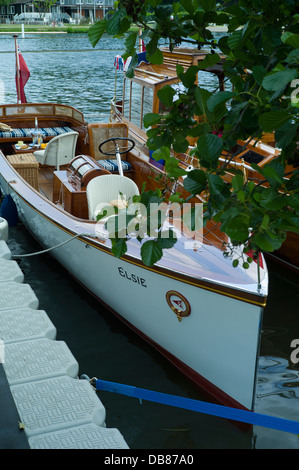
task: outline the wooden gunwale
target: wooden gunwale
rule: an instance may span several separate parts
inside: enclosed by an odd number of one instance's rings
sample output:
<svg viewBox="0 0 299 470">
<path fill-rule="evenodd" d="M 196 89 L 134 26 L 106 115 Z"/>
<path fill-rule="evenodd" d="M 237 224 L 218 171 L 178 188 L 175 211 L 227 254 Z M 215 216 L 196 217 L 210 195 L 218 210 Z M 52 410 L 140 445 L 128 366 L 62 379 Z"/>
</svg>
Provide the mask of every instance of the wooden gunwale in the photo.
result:
<svg viewBox="0 0 299 470">
<path fill-rule="evenodd" d="M 78 124 L 83 125 L 85 121 L 84 120 L 84 116 L 82 112 L 71 106 L 62 104 L 52 103 L 27 103 L 21 104 L 15 103 L 17 104 L 6 104 L 0 105 L 0 110 L 3 110 L 3 113 L 0 113 L 0 120 L 4 119 L 5 121 L 13 119 L 15 123 L 15 121 L 31 118 L 46 119 L 55 119 L 60 118 L 60 120 L 67 119 L 65 120 L 73 121 Z M 7 114 L 7 110 L 14 108 L 24 108 L 33 109 L 33 113 L 23 113 L 18 111 L 16 114 Z M 58 107 L 66 110 L 68 109 L 72 111 L 72 115 L 71 116 L 67 114 L 65 115 L 55 112 Z M 49 109 L 53 108 L 51 114 L 44 114 L 37 112 L 37 111 L 40 106 L 40 109 L 48 107 Z M 74 112 L 82 117 L 81 121 L 74 117 Z"/>
</svg>

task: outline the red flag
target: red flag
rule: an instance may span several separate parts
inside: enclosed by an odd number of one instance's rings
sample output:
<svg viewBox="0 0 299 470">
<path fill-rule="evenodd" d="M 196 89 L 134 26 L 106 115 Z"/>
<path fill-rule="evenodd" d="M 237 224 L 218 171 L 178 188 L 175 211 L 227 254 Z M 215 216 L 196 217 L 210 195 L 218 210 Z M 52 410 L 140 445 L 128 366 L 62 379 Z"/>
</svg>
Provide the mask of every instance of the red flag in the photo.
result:
<svg viewBox="0 0 299 470">
<path fill-rule="evenodd" d="M 19 68 L 19 75 L 17 70 L 16 75 L 16 84 L 17 88 L 18 102 L 25 103 L 27 102 L 24 90 L 24 88 L 30 76 L 30 73 L 25 61 L 21 53 L 18 51 L 17 67 Z M 18 77 L 19 79 L 19 87 L 18 84 Z"/>
</svg>

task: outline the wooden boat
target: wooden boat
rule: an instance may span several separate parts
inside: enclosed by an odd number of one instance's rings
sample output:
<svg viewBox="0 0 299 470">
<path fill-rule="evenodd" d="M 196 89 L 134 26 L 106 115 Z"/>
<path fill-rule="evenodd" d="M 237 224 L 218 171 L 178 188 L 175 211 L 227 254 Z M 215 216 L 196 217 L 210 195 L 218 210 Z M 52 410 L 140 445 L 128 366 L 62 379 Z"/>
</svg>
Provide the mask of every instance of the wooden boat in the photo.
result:
<svg viewBox="0 0 299 470">
<path fill-rule="evenodd" d="M 125 74 L 123 80 L 123 93 L 120 99 L 114 98 L 111 102 L 111 121 L 125 123 L 129 128 L 129 135 L 136 140 L 142 153 L 148 156 L 154 166 L 163 169 L 164 161 L 157 162 L 151 158 L 151 153 L 146 146 L 147 137 L 143 122 L 143 118 L 146 113 L 163 113 L 163 105 L 159 99 L 158 92 L 161 88 L 167 85 L 176 86 L 180 83 L 176 70 L 176 65 L 181 64 L 185 70 L 192 65 L 197 65 L 206 58 L 206 52 L 187 48 L 175 48 L 173 52 L 162 48 L 164 59 L 162 65 L 154 65 L 142 61 L 135 70 L 134 78 L 127 78 Z M 233 150 L 235 155 L 227 168 L 226 179 L 230 180 L 234 175 L 228 171 L 232 168 L 240 168 L 248 179 L 258 183 L 263 179 L 261 174 L 251 168 L 250 163 L 256 163 L 261 169 L 273 159 L 279 155 L 280 151 L 275 146 L 275 137 L 271 132 L 262 136 L 261 140 L 252 140 L 246 143 L 246 148 L 244 148 L 245 142 L 239 141 Z M 299 271 L 299 234 L 288 232 L 286 240 L 280 249 L 273 253 L 267 255 L 294 269 Z M 197 77 L 197 84 L 209 89 L 210 91 L 218 89 L 224 92 L 225 86 L 225 79 L 222 64 L 226 57 L 221 55 L 221 62 L 199 71 Z M 189 138 L 189 148 L 186 154 L 174 154 L 180 161 L 183 168 L 197 168 L 199 164 L 197 158 L 192 156 L 192 149 L 196 143 L 196 138 Z M 220 159 L 222 165 L 226 164 L 227 156 L 225 152 Z M 294 170 L 294 168 L 288 168 L 287 172 Z M 184 190 L 182 186 L 180 190 L 184 195 Z"/>
<path fill-rule="evenodd" d="M 106 156 L 98 153 L 99 143 L 111 138 L 127 136 L 129 127 L 121 123 L 86 124 L 83 115 L 72 107 L 50 104 L 1 105 L 0 110 L 1 122 L 13 130 L 0 133 L 0 182 L 2 194 L 13 200 L 19 218 L 40 244 L 52 254 L 85 288 L 142 337 L 156 348 L 192 380 L 220 402 L 235 407 L 253 409 L 257 363 L 261 331 L 263 309 L 266 303 L 268 286 L 267 268 L 263 259 L 260 268 L 260 284 L 258 285 L 257 266 L 254 261 L 247 271 L 241 267 L 233 268 L 231 259 L 223 257 L 222 234 L 215 225 L 204 231 L 201 243 L 191 249 L 186 244 L 190 241 L 189 234 L 183 229 L 174 247 L 165 251 L 161 260 L 153 266 L 146 266 L 141 262 L 139 242 L 133 238 L 128 242 L 128 253 L 119 259 L 113 256 L 104 221 L 90 220 L 87 196 L 88 185 L 93 181 L 111 174 L 105 167 L 107 163 Z M 32 153 L 32 148 L 16 150 L 15 144 L 34 124 L 35 118 L 48 137 L 56 129 L 67 127 L 78 132 L 76 155 L 72 160 L 58 170 L 53 166 L 35 163 L 27 157 Z M 164 173 L 147 161 L 137 146 L 121 156 L 125 158 L 123 178 L 133 180 L 140 190 L 145 180 L 149 189 L 157 184 L 153 178 Z M 24 145 L 31 142 L 31 137 L 23 137 Z"/>
</svg>

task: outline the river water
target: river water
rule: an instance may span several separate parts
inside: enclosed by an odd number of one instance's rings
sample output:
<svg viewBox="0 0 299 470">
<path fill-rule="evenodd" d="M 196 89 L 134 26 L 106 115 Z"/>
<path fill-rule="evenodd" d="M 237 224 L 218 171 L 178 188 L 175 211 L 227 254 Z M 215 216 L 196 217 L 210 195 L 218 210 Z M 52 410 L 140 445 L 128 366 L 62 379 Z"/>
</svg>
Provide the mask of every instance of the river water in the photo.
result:
<svg viewBox="0 0 299 470">
<path fill-rule="evenodd" d="M 100 44 L 93 48 L 86 35 L 50 35 L 28 34 L 23 38 L 18 36 L 18 45 L 30 72 L 30 78 L 25 87 L 25 93 L 28 102 L 58 102 L 70 105 L 83 112 L 88 122 L 100 122 L 107 119 L 110 109 L 110 100 L 114 97 L 115 87 L 115 80 L 114 57 L 120 54 L 124 49 L 122 40 L 106 38 Z M 0 77 L 4 85 L 4 96 L 0 97 L 0 102 L 11 103 L 16 101 L 15 70 L 15 48 L 13 36 L 0 34 Z M 121 72 L 117 73 L 118 86 L 117 91 L 121 91 Z"/>
<path fill-rule="evenodd" d="M 45 310 L 57 328 L 57 339 L 65 341 L 79 363 L 80 374 L 179 396 L 208 401 L 207 397 L 201 393 L 159 354 L 144 342 L 94 300 L 47 254 L 24 259 L 19 263 L 27 282 L 31 285 L 40 301 L 40 308 Z M 28 102 L 58 102 L 74 106 L 83 112 L 88 122 L 106 121 L 110 110 L 110 101 L 115 91 L 114 57 L 123 52 L 123 42 L 117 39 L 105 38 L 93 49 L 86 35 L 28 35 L 17 40 L 31 74 L 25 89 Z M 100 397 L 107 411 L 107 427 L 114 427 L 120 430 L 131 449 L 182 449 L 189 453 L 201 449 L 299 449 L 299 440 L 297 435 L 257 426 L 245 430 L 224 419 L 172 407 L 139 400 L 108 392 L 100 392 Z M 268 264 L 270 280 L 269 297 L 264 316 L 256 395 L 256 412 L 299 421 L 299 364 L 291 362 L 291 342 L 299 336 L 298 298 L 299 294 L 299 280 L 297 274 L 270 260 Z M 10 35 L 0 35 L 0 103 L 16 103 L 14 40 Z M 41 249 L 22 225 L 10 229 L 9 246 L 14 253 L 31 253 Z M 121 74 L 117 73 L 117 89 L 121 91 Z"/>
</svg>

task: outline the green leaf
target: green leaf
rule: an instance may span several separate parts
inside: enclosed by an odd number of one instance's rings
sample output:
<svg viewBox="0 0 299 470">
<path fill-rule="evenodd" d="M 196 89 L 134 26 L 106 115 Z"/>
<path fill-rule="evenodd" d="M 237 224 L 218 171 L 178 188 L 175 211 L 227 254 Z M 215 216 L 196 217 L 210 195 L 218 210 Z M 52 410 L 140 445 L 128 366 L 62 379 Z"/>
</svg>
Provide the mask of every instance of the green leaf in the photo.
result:
<svg viewBox="0 0 299 470">
<path fill-rule="evenodd" d="M 267 73 L 267 71 L 264 67 L 260 65 L 261 66 L 254 66 L 252 69 L 253 75 L 257 83 L 261 86 L 264 78 Z"/>
<path fill-rule="evenodd" d="M 262 192 L 260 200 L 260 205 L 266 209 L 275 211 L 277 210 L 281 210 L 286 204 L 286 200 L 284 196 L 284 195 L 277 193 L 274 189 L 270 188 L 267 188 Z"/>
<path fill-rule="evenodd" d="M 236 93 L 227 91 L 223 91 L 225 92 L 220 92 L 213 95 L 209 98 L 207 104 L 208 108 L 211 112 L 214 111 L 215 107 L 220 104 L 227 101 L 233 97 L 234 96 L 236 96 Z"/>
<path fill-rule="evenodd" d="M 165 170 L 168 174 L 169 176 L 173 177 L 177 177 L 186 175 L 187 173 L 185 170 L 179 167 L 179 162 L 177 158 L 173 157 L 166 157 L 165 155 Z"/>
<path fill-rule="evenodd" d="M 158 98 L 160 99 L 165 106 L 169 107 L 172 105 L 173 99 L 173 98 L 176 94 L 176 92 L 171 86 L 167 85 L 160 89 L 157 93 Z"/>
<path fill-rule="evenodd" d="M 207 54 L 203 60 L 199 62 L 198 67 L 200 69 L 206 69 L 216 64 L 221 60 L 219 55 L 217 54 Z"/>
<path fill-rule="evenodd" d="M 88 33 L 89 40 L 91 43 L 94 48 L 98 42 L 101 38 L 104 33 L 105 34 L 107 21 L 105 19 L 96 23 L 89 28 Z"/>
<path fill-rule="evenodd" d="M 220 176 L 213 174 L 207 174 L 207 178 L 209 185 L 209 190 L 211 199 L 212 197 L 213 203 L 217 208 L 222 208 L 222 206 L 230 195 L 230 191 L 229 188 Z"/>
<path fill-rule="evenodd" d="M 161 249 L 169 249 L 173 247 L 177 241 L 177 239 L 176 235 L 174 231 L 170 229 L 169 231 L 163 231 L 159 233 L 159 238 L 158 236 L 157 241 Z"/>
<path fill-rule="evenodd" d="M 240 114 L 240 113 L 244 107 L 246 107 L 248 103 L 246 101 L 239 103 L 235 101 L 232 101 L 231 109 L 229 111 L 229 116 L 234 117 Z"/>
<path fill-rule="evenodd" d="M 290 121 L 289 121 L 278 129 L 276 130 L 275 135 L 275 140 L 278 147 L 283 149 L 289 145 L 295 138 L 297 133 L 297 124 Z"/>
<path fill-rule="evenodd" d="M 143 191 L 139 202 L 145 206 L 145 207 L 150 208 L 150 205 L 153 204 L 159 204 L 161 203 L 161 199 L 159 195 L 158 194 L 158 190 L 154 191 L 150 190 L 148 191 Z"/>
<path fill-rule="evenodd" d="M 244 222 L 244 218 L 242 214 L 240 214 L 227 223 L 225 228 L 225 232 L 233 241 L 244 242 L 247 240 L 249 233 L 247 225 Z"/>
<path fill-rule="evenodd" d="M 266 229 L 267 228 L 269 224 L 270 218 L 268 215 L 269 214 L 265 214 L 262 221 L 261 226 L 262 227 Z"/>
<path fill-rule="evenodd" d="M 151 126 L 153 126 L 160 122 L 161 118 L 161 116 L 155 113 L 147 113 L 146 115 L 145 113 L 143 120 L 145 129 Z"/>
<path fill-rule="evenodd" d="M 284 168 L 282 164 L 277 160 L 279 159 L 275 159 L 270 162 L 270 163 L 265 165 L 263 168 L 263 174 L 266 179 L 274 186 L 280 186 L 283 182 L 284 172 Z"/>
<path fill-rule="evenodd" d="M 266 231 L 262 231 L 264 232 L 259 232 L 253 236 L 253 243 L 259 247 L 260 251 L 266 251 L 271 252 L 281 247 L 281 240 L 276 239 L 271 237 L 270 236 Z"/>
<path fill-rule="evenodd" d="M 148 57 L 155 53 L 157 49 L 158 45 L 158 37 L 155 35 L 153 35 L 150 40 L 147 44 L 146 49 L 146 54 Z"/>
<path fill-rule="evenodd" d="M 128 70 L 127 69 L 126 76 L 129 78 L 133 78 L 134 76 L 134 71 L 136 67 L 138 64 L 138 55 L 135 51 L 132 56 L 132 57 Z"/>
<path fill-rule="evenodd" d="M 200 3 L 202 7 L 205 11 L 211 11 L 215 10 L 216 6 L 216 0 L 201 0 Z"/>
<path fill-rule="evenodd" d="M 206 115 L 208 111 L 207 106 L 207 102 L 211 95 L 211 93 L 207 90 L 203 88 L 197 87 L 195 91 L 195 93 L 196 101 L 199 107 L 202 114 Z"/>
<path fill-rule="evenodd" d="M 126 238 L 120 238 L 120 239 L 116 239 L 112 240 L 112 251 L 113 255 L 119 258 L 125 254 L 127 250 Z"/>
<path fill-rule="evenodd" d="M 149 240 L 142 244 L 141 249 L 141 255 L 143 263 L 147 266 L 151 266 L 161 259 L 163 252 L 161 247 L 159 243 L 155 240 Z"/>
<path fill-rule="evenodd" d="M 189 143 L 187 139 L 182 140 L 180 136 L 179 139 L 176 139 L 176 137 L 174 137 L 173 146 L 174 151 L 178 153 L 183 153 L 187 152 L 189 145 Z"/>
<path fill-rule="evenodd" d="M 148 3 L 153 7 L 155 7 L 161 4 L 163 0 L 148 0 Z"/>
<path fill-rule="evenodd" d="M 191 171 L 192 172 L 188 172 L 187 176 L 184 180 L 183 184 L 185 189 L 192 194 L 199 194 L 204 190 L 206 183 L 206 174 L 204 171 L 196 169 Z"/>
<path fill-rule="evenodd" d="M 235 31 L 228 37 L 227 42 L 228 46 L 233 50 L 237 48 L 241 42 L 242 40 L 242 30 L 239 30 Z"/>
<path fill-rule="evenodd" d="M 121 21 L 124 17 L 126 14 L 126 10 L 124 9 L 119 9 L 112 15 L 110 17 L 107 22 L 106 29 L 107 33 L 112 36 L 116 35 L 119 31 Z"/>
<path fill-rule="evenodd" d="M 184 73 L 184 69 L 182 65 L 181 64 L 177 64 L 176 67 L 176 72 L 178 77 L 180 77 L 180 75 Z"/>
<path fill-rule="evenodd" d="M 152 157 L 157 161 L 161 160 L 162 159 L 166 160 L 170 158 L 170 149 L 167 147 L 161 147 L 153 152 Z"/>
<path fill-rule="evenodd" d="M 253 163 L 255 162 L 251 163 L 251 167 L 255 170 L 262 175 L 263 175 L 263 168 L 262 168 L 255 163 Z"/>
<path fill-rule="evenodd" d="M 238 175 L 240 174 L 236 175 L 232 178 L 232 186 L 235 192 L 236 192 L 240 191 L 243 187 L 244 184 L 243 175 Z"/>
<path fill-rule="evenodd" d="M 198 73 L 198 67 L 193 65 L 189 67 L 185 73 L 180 73 L 179 76 L 184 86 L 187 88 L 191 87 L 196 81 L 197 71 Z"/>
<path fill-rule="evenodd" d="M 131 56 L 134 50 L 135 49 L 138 32 L 131 32 L 127 37 L 125 41 L 126 48 L 130 53 Z"/>
<path fill-rule="evenodd" d="M 194 12 L 193 1 L 191 0 L 180 0 L 180 3 L 182 6 L 188 13 L 193 14 Z"/>
<path fill-rule="evenodd" d="M 269 91 L 273 91 L 282 90 L 294 79 L 297 77 L 297 70 L 295 69 L 287 69 L 280 71 L 276 72 L 272 72 L 264 77 L 262 84 L 263 88 Z"/>
<path fill-rule="evenodd" d="M 200 158 L 205 162 L 213 163 L 217 161 L 222 152 L 223 148 L 223 143 L 221 137 L 220 139 L 217 135 L 211 134 L 200 136 L 197 142 L 197 151 Z"/>
<path fill-rule="evenodd" d="M 240 202 L 244 203 L 246 200 L 246 193 L 242 190 L 241 190 L 237 192 L 237 197 Z"/>
<path fill-rule="evenodd" d="M 296 48 L 299 48 L 299 34 L 296 34 L 288 31 L 283 33 L 281 37 L 281 41 L 286 44 L 290 45 Z"/>
<path fill-rule="evenodd" d="M 290 120 L 290 115 L 288 112 L 281 110 L 277 110 L 279 111 L 272 111 L 264 113 L 259 117 L 259 124 L 263 131 L 270 132 L 279 128 L 288 121 Z"/>
<path fill-rule="evenodd" d="M 296 65 L 298 68 L 299 62 L 299 49 L 293 49 L 288 55 L 286 59 L 286 62 L 290 65 Z"/>
<path fill-rule="evenodd" d="M 148 56 L 148 53 L 146 56 L 149 61 L 153 64 L 160 65 L 163 63 L 163 53 L 158 49 L 156 49 L 156 50 L 152 55 Z"/>
</svg>

